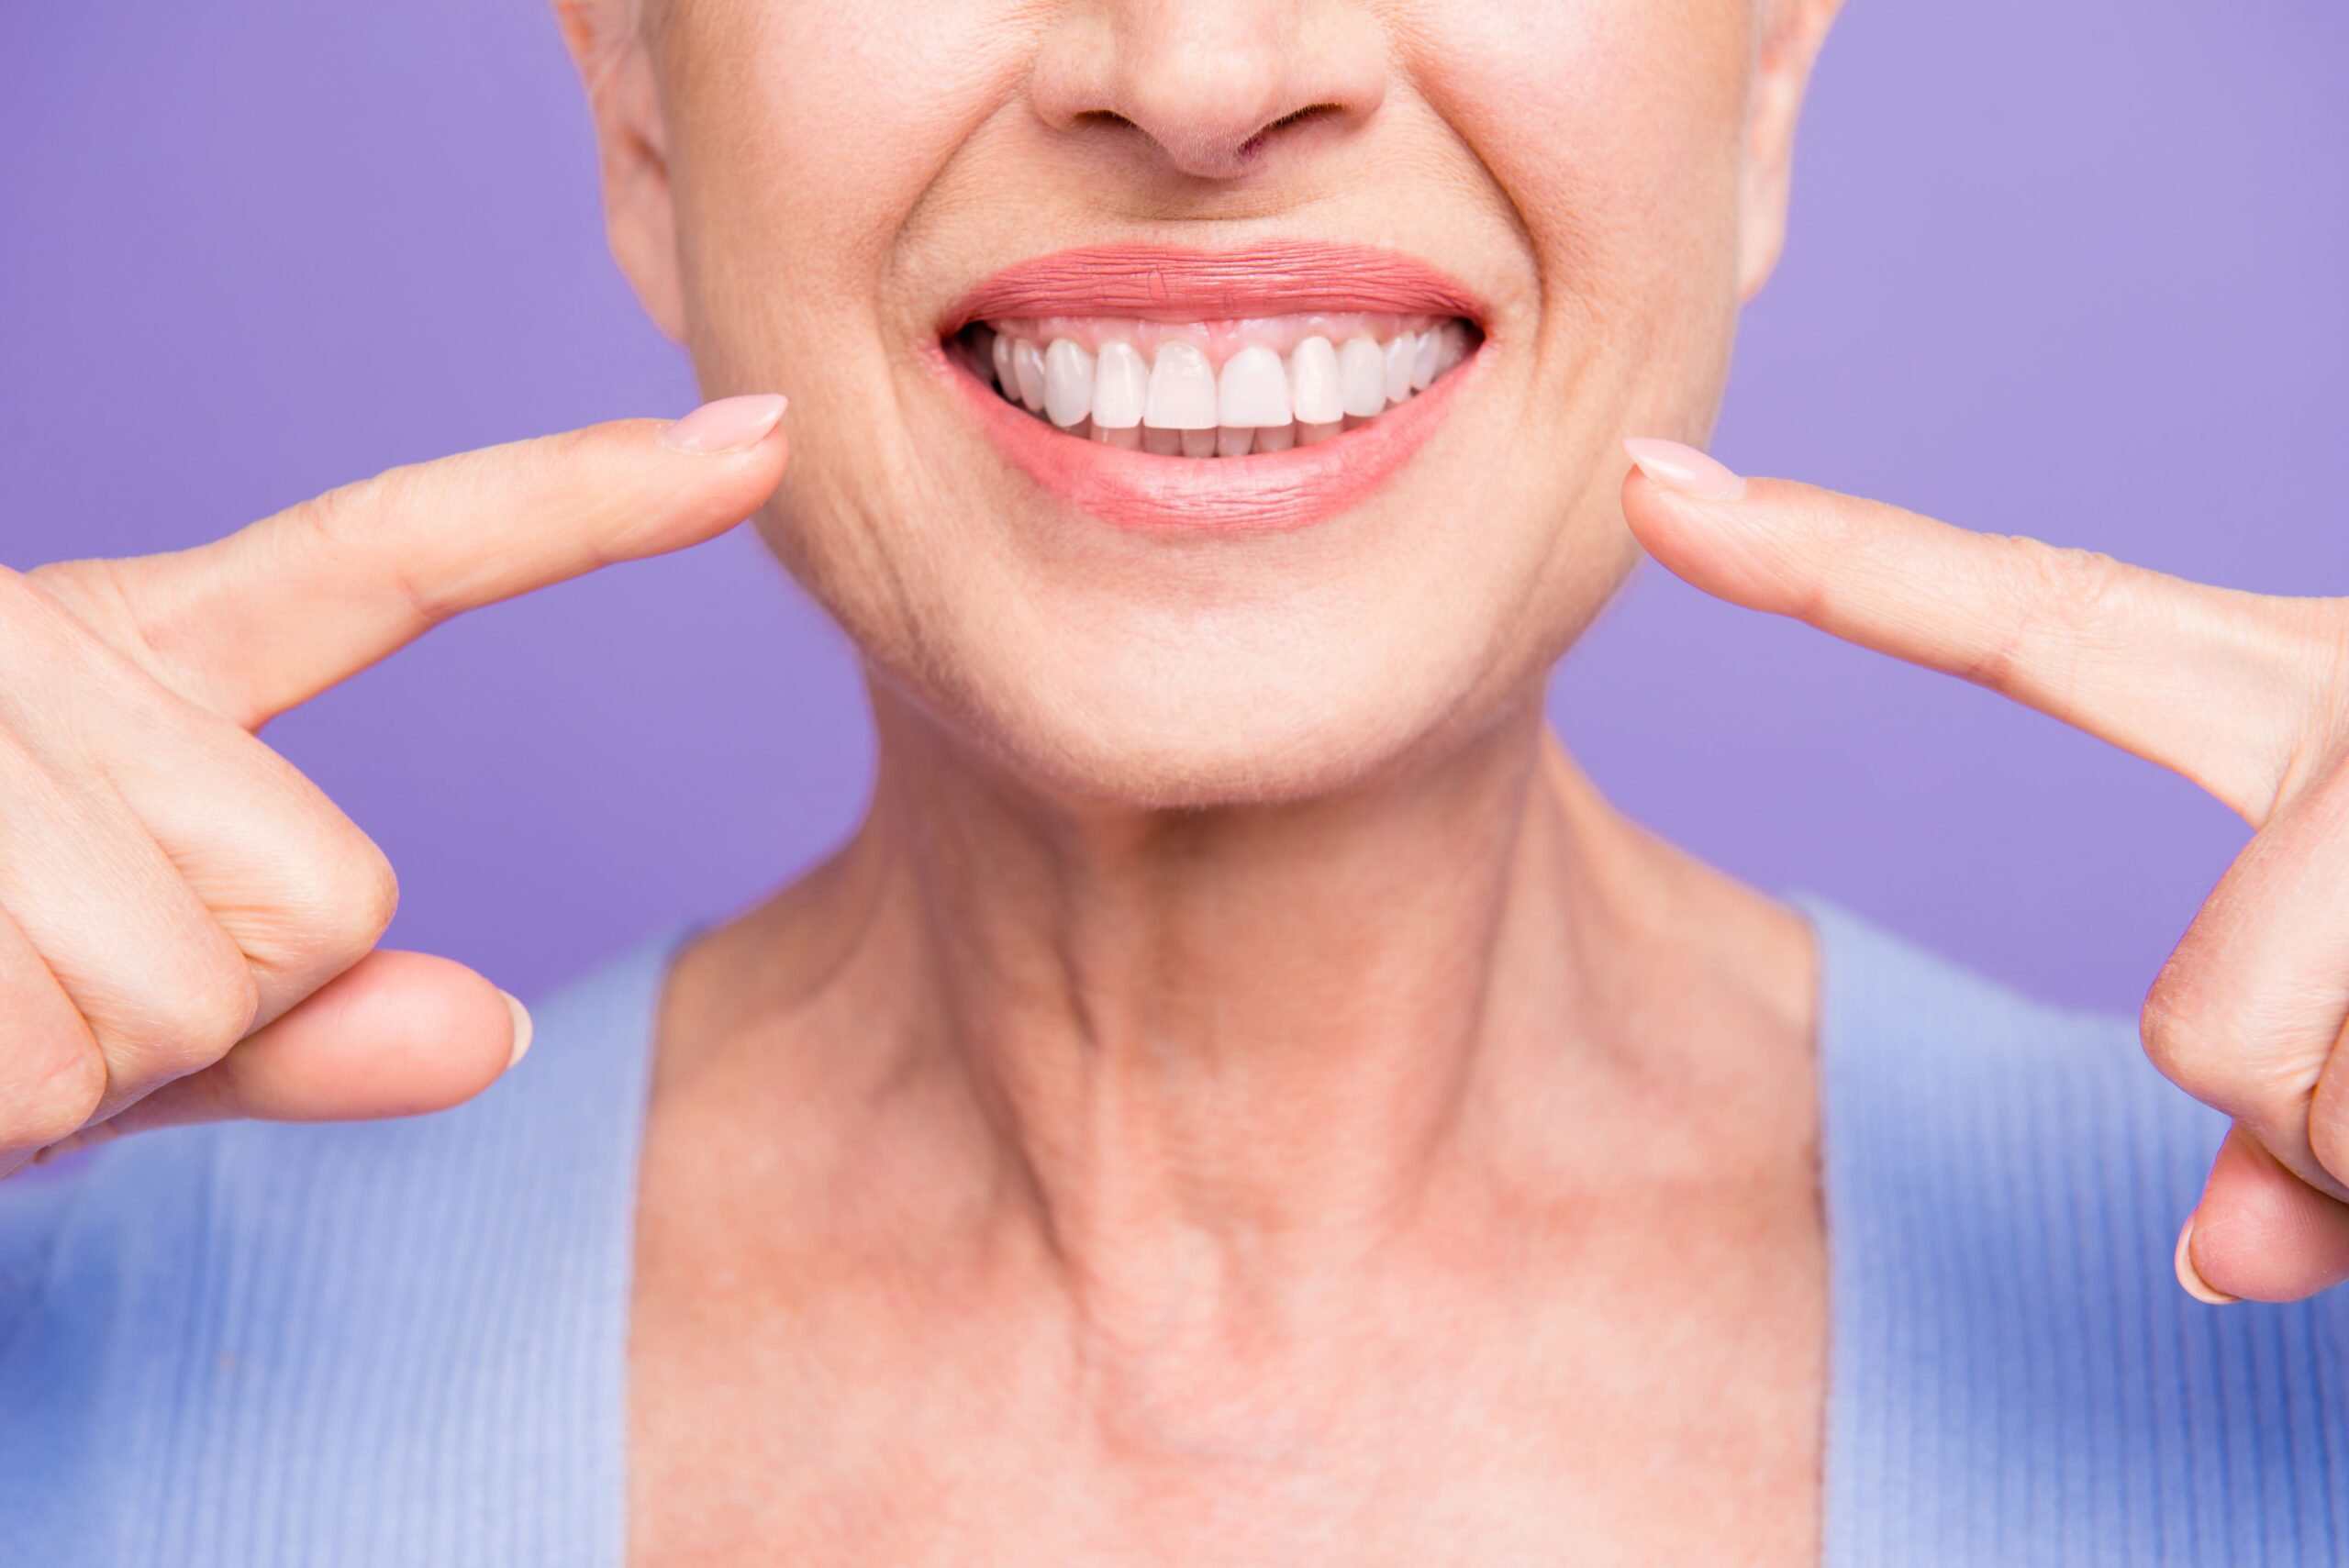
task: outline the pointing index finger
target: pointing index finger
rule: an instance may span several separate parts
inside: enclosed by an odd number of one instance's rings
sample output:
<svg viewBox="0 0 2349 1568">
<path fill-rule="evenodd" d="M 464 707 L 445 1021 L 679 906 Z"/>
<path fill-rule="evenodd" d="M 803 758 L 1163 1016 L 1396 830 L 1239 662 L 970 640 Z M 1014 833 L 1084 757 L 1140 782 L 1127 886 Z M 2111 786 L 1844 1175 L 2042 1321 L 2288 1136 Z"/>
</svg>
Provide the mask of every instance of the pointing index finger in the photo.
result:
<svg viewBox="0 0 2349 1568">
<path fill-rule="evenodd" d="M 610 423 L 397 469 L 296 506 L 212 543 L 176 552 L 109 563 L 109 583 L 136 638 L 132 652 L 169 686 L 250 728 L 340 683 L 454 615 L 629 560 L 675 550 L 717 535 L 749 515 L 772 493 L 786 463 L 780 395 L 763 395 L 718 400 L 674 422 L 640 419 Z"/>
<path fill-rule="evenodd" d="M 2336 601 L 2275 597 L 2209 586 L 2026 537 L 1975 533 L 1903 509 L 1781 480 L 1742 481 L 1702 454 L 1671 442 L 1634 441 L 1622 498 L 1627 520 L 1648 552 L 1695 587 L 1745 606 L 1792 617 L 1858 644 L 1982 684 L 2188 776 L 2256 825 L 2271 811 L 2304 740 L 2315 673 L 2331 671 L 2341 616 Z"/>
</svg>

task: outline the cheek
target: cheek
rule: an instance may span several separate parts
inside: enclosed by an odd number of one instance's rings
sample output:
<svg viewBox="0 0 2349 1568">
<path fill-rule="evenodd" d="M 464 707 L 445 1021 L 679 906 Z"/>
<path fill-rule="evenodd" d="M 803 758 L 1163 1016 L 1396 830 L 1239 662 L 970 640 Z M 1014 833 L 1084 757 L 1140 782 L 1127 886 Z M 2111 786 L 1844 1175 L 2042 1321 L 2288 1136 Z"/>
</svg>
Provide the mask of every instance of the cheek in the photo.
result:
<svg viewBox="0 0 2349 1568">
<path fill-rule="evenodd" d="M 657 46 L 690 352 L 707 394 L 782 389 L 793 397 L 794 463 L 758 526 L 788 571 L 870 639 L 905 620 L 906 579 L 928 565 L 886 546 L 890 533 L 941 509 L 929 465 L 909 447 L 899 408 L 903 347 L 918 338 L 914 323 L 887 315 L 907 296 L 892 275 L 903 263 L 904 238 L 974 131 L 1007 102 L 1033 49 L 1031 6 L 1010 0 L 669 0 Z"/>
<path fill-rule="evenodd" d="M 1119 572 L 1044 557 L 1019 529 L 999 528 L 925 437 L 903 352 L 925 327 L 907 314 L 952 281 L 940 266 L 1001 250 L 1002 172 L 1022 170 L 1019 89 L 1054 8 L 1022 0 L 674 0 L 660 48 L 691 348 L 712 392 L 776 387 L 794 395 L 795 464 L 762 528 L 785 562 L 884 667 L 916 671 L 1041 753 L 1095 734 L 1173 768 L 1219 759 L 1244 772 L 1347 725 L 1405 730 L 1462 706 L 1471 686 L 1520 683 L 1586 622 L 1636 557 L 1613 503 L 1614 436 L 1626 428 L 1698 436 L 1718 390 L 1735 308 L 1734 196 L 1747 66 L 1745 0 L 1399 0 L 1377 7 L 1393 28 L 1397 69 L 1442 123 L 1393 128 L 1427 162 L 1397 166 L 1428 203 L 1515 261 L 1517 298 L 1498 299 L 1520 341 L 1507 415 L 1542 426 L 1461 479 L 1495 523 L 1489 549 L 1456 562 L 1439 541 L 1403 530 L 1392 550 L 1321 562 L 1301 540 L 1295 567 L 1265 571 L 1282 608 L 1252 616 L 1236 591 L 1220 617 L 1176 615 Z M 1187 643 L 1220 651 L 1177 669 L 1141 652 Z M 1082 221 L 1099 221 L 1097 192 L 1067 197 Z M 1453 591 L 1431 606 L 1431 576 Z"/>
<path fill-rule="evenodd" d="M 1030 6 L 992 0 L 679 0 L 658 44 L 693 351 L 703 369 L 832 370 L 831 356 L 871 339 L 898 239 L 938 175 L 1006 94 L 1032 49 Z"/>
<path fill-rule="evenodd" d="M 1656 383 L 1696 383 L 1680 395 L 1658 384 L 1655 395 L 1703 405 L 1717 393 L 1736 306 L 1737 193 L 1753 50 L 1751 0 L 1428 0 L 1403 12 L 1424 94 L 1473 149 L 1523 226 L 1539 280 L 1544 350 L 1573 365 L 1598 353 L 1644 361 Z"/>
</svg>

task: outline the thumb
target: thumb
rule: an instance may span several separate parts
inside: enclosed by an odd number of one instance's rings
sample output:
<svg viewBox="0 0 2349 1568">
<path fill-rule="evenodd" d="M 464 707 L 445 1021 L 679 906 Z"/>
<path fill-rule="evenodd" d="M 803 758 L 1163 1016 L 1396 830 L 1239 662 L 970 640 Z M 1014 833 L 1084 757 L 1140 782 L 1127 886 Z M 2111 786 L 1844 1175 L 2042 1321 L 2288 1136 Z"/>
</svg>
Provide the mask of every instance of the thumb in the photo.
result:
<svg viewBox="0 0 2349 1568">
<path fill-rule="evenodd" d="M 2349 1207 L 2303 1183 L 2239 1126 L 2230 1130 L 2217 1155 L 2201 1200 L 2181 1231 L 2175 1261 L 2180 1284 L 2199 1299 L 2216 1304 L 2245 1299 L 2284 1303 L 2316 1295 L 2349 1278 Z"/>
<path fill-rule="evenodd" d="M 449 960 L 415 952 L 378 950 L 202 1070 L 164 1084 L 112 1117 L 43 1151 L 43 1158 L 125 1134 L 193 1123 L 240 1118 L 287 1121 L 359 1120 L 411 1116 L 446 1108 L 478 1095 L 518 1060 L 530 1044 L 531 1021 L 520 1004 L 475 973 Z"/>
</svg>

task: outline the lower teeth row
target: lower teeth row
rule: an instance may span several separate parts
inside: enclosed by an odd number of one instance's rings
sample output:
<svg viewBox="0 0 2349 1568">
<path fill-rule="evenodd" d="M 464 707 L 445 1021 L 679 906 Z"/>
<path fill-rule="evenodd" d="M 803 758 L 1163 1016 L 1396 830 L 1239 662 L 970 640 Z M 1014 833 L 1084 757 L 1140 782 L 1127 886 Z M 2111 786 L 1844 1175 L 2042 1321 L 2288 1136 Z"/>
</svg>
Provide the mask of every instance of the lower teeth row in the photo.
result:
<svg viewBox="0 0 2349 1568">
<path fill-rule="evenodd" d="M 1097 354 L 1064 338 L 1044 345 L 980 326 L 970 339 L 983 375 L 1008 400 L 1079 438 L 1160 455 L 1207 458 L 1278 451 L 1325 441 L 1419 394 L 1467 357 L 1467 328 L 1454 321 L 1420 332 L 1401 332 L 1384 343 L 1362 334 L 1334 345 L 1327 337 L 1308 337 L 1285 357 L 1264 346 L 1241 347 L 1218 371 L 1197 345 L 1176 339 L 1162 344 L 1152 360 L 1125 342 L 1104 342 Z"/>
</svg>

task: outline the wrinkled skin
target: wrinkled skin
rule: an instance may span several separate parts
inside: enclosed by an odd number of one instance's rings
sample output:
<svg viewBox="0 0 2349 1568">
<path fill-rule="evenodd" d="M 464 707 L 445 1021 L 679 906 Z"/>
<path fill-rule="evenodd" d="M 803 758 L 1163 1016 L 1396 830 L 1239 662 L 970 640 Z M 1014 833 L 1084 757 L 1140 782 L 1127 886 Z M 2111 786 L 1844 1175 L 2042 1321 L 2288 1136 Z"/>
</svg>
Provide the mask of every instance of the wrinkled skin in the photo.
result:
<svg viewBox="0 0 2349 1568">
<path fill-rule="evenodd" d="M 872 812 L 832 861 L 687 950 L 663 999 L 641 1173 L 631 1336 L 630 1551 L 638 1562 L 1813 1561 L 1826 1302 L 1817 1178 L 1811 940 L 1799 917 L 1647 836 L 1602 800 L 1542 727 L 1542 678 L 1645 550 L 1699 587 L 1996 688 L 2196 779 L 2258 829 L 2153 988 L 2143 1022 L 2154 1065 L 2236 1120 L 2176 1260 L 2197 1296 L 2293 1299 L 2349 1275 L 2349 1118 L 2334 1052 L 2348 1013 L 2342 603 L 2231 594 L 1793 484 L 1625 477 L 1620 438 L 1706 434 L 1740 305 L 1764 284 L 1782 240 L 1794 119 L 1830 0 L 674 0 L 647 17 L 591 1 L 560 8 L 595 103 L 615 253 L 715 395 L 789 392 L 676 425 L 631 421 L 390 473 L 184 553 L 0 575 L 0 1168 L 141 1128 L 217 1118 L 414 1115 L 474 1094 L 529 1044 L 527 1019 L 461 965 L 377 948 L 396 895 L 381 851 L 254 731 L 451 614 L 620 560 L 693 544 L 749 513 L 865 654 L 883 747 Z M 986 272 L 1045 250 L 1112 239 L 1232 245 L 1275 236 L 1382 242 L 1456 274 L 1487 306 L 1480 373 L 1428 445 L 1361 506 L 1307 529 L 1245 539 L 1116 531 L 1037 490 L 978 434 L 930 356 L 939 312 Z"/>
</svg>

